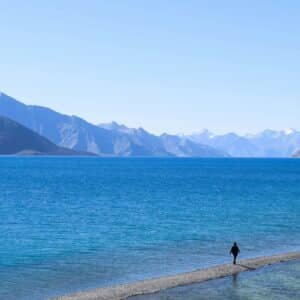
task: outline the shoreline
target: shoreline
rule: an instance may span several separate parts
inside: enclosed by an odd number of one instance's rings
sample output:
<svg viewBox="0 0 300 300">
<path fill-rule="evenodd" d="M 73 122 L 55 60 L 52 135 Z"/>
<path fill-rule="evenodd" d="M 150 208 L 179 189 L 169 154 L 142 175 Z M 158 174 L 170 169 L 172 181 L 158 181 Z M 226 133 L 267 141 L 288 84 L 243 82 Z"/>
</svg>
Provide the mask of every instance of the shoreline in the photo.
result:
<svg viewBox="0 0 300 300">
<path fill-rule="evenodd" d="M 247 259 L 239 261 L 236 265 L 228 264 L 224 264 L 216 266 L 184 273 L 157 278 L 144 280 L 131 283 L 95 289 L 63 296 L 52 298 L 54 300 L 120 300 L 139 295 L 155 293 L 166 289 L 198 283 L 229 276 L 243 272 L 255 270 L 262 267 L 283 262 L 300 259 L 300 251 L 292 252 L 269 256 Z"/>
</svg>

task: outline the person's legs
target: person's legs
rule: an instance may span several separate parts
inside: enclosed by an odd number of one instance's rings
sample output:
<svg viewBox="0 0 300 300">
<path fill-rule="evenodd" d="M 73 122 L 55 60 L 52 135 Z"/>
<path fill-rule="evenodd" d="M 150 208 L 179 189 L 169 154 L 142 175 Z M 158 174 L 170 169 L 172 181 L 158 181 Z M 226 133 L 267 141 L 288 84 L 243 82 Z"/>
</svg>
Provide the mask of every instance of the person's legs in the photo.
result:
<svg viewBox="0 0 300 300">
<path fill-rule="evenodd" d="M 233 263 L 234 264 L 236 264 L 236 260 L 237 256 L 234 255 L 233 258 L 234 256 Z"/>
</svg>

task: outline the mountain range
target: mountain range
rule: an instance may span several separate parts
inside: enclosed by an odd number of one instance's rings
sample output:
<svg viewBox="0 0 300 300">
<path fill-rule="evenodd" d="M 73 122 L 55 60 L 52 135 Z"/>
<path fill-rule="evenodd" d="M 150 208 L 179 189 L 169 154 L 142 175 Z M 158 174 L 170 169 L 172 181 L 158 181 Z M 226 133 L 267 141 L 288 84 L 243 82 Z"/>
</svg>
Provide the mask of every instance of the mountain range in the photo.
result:
<svg viewBox="0 0 300 300">
<path fill-rule="evenodd" d="M 3 93 L 0 93 L 0 115 L 15 121 L 47 139 L 60 147 L 92 153 L 102 156 L 118 156 L 123 157 L 132 156 L 161 157 L 292 157 L 300 148 L 300 132 L 292 129 L 280 131 L 268 130 L 255 134 L 239 135 L 235 133 L 230 133 L 222 135 L 217 135 L 207 130 L 188 135 L 173 135 L 167 134 L 155 135 L 141 128 L 129 128 L 114 122 L 107 124 L 92 124 L 79 117 L 62 114 L 46 107 L 31 105 L 26 105 Z"/>
<path fill-rule="evenodd" d="M 165 134 L 161 136 L 154 135 L 146 131 L 142 128 L 134 129 L 116 123 L 95 125 L 88 122 L 76 116 L 70 116 L 62 114 L 45 107 L 30 105 L 26 105 L 3 93 L 0 93 L 0 115 L 7 117 L 21 124 L 31 130 L 48 139 L 58 146 L 75 150 L 88 152 L 103 156 L 138 156 L 171 157 L 225 157 L 229 155 L 210 146 L 199 144 L 187 139 Z"/>
<path fill-rule="evenodd" d="M 249 134 L 242 136 L 235 133 L 230 133 L 222 135 L 216 135 L 206 129 L 198 133 L 184 136 L 194 142 L 205 144 L 225 152 L 234 157 L 292 157 L 296 151 L 300 149 L 300 132 L 294 129 L 290 129 L 277 131 L 269 129 L 257 134 Z"/>
</svg>

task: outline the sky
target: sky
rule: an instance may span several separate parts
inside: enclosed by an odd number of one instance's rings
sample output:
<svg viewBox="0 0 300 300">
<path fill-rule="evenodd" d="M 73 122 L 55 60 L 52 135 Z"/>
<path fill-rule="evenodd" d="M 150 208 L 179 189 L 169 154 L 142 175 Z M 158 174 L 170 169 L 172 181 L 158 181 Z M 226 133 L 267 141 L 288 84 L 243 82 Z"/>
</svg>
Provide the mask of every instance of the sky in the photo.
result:
<svg viewBox="0 0 300 300">
<path fill-rule="evenodd" d="M 266 128 L 278 129 L 291 128 L 300 129 L 299 107 L 300 101 L 300 40 L 299 36 L 300 20 L 300 1 L 284 0 L 192 1 L 143 0 L 82 1 L 72 0 L 32 1 L 0 0 L 0 90 L 27 104 L 46 106 L 66 114 L 77 115 L 95 124 L 114 121 L 133 127 L 142 127 L 155 133 L 191 133 L 206 128 L 216 133 L 235 132 L 240 133 L 257 132 Z"/>
</svg>

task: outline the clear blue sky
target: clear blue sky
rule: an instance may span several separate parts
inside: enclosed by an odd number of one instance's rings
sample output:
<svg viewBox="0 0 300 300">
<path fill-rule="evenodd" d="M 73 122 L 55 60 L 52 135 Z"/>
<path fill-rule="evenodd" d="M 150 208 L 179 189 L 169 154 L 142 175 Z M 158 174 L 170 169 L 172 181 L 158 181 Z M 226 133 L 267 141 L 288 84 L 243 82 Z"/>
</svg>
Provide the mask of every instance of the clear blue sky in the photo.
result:
<svg viewBox="0 0 300 300">
<path fill-rule="evenodd" d="M 219 133 L 231 131 L 244 132 L 256 132 L 265 128 L 279 129 L 289 127 L 300 129 L 300 20 L 299 16 L 300 2 L 287 0 L 227 1 L 169 1 L 165 0 L 133 1 L 88 1 L 31 1 L 12 1 L 0 1 L 0 90 L 26 103 L 48 106 L 61 112 L 78 115 L 94 123 L 115 121 L 135 127 L 141 126 L 153 132 L 192 132 L 206 128 Z"/>
</svg>

